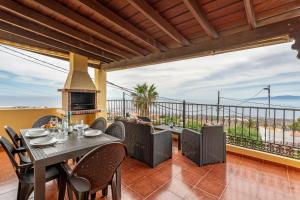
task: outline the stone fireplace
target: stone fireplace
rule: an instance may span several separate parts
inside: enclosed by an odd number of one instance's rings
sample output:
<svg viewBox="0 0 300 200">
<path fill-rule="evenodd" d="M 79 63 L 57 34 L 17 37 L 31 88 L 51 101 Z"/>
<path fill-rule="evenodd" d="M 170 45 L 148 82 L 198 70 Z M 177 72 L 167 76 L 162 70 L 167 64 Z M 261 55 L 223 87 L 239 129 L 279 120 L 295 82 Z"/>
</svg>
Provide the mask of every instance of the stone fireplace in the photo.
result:
<svg viewBox="0 0 300 200">
<path fill-rule="evenodd" d="M 97 107 L 97 93 L 101 91 L 97 90 L 91 78 L 88 73 L 87 58 L 83 56 L 77 54 L 71 53 L 70 56 L 70 70 L 66 81 L 63 89 L 59 89 L 58 91 L 62 92 L 62 108 L 59 112 L 64 115 L 68 112 L 74 115 L 81 115 L 94 114 L 101 111 Z"/>
</svg>

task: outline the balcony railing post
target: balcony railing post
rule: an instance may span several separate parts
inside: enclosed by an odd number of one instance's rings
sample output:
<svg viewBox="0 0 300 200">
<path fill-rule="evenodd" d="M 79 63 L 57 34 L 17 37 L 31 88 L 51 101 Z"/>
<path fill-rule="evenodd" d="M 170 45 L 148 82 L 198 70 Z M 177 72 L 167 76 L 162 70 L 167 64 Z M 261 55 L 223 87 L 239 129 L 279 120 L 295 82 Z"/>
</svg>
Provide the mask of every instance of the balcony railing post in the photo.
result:
<svg viewBox="0 0 300 200">
<path fill-rule="evenodd" d="M 219 117 L 220 103 L 220 91 L 218 91 L 218 95 L 217 106 L 217 123 L 219 123 Z"/>
<path fill-rule="evenodd" d="M 186 102 L 184 99 L 183 104 L 183 111 L 182 109 L 183 113 L 182 112 L 183 119 L 183 128 L 185 128 L 186 124 Z"/>
<path fill-rule="evenodd" d="M 126 117 L 126 113 L 125 102 L 125 92 L 123 92 L 123 117 L 125 118 Z"/>
</svg>

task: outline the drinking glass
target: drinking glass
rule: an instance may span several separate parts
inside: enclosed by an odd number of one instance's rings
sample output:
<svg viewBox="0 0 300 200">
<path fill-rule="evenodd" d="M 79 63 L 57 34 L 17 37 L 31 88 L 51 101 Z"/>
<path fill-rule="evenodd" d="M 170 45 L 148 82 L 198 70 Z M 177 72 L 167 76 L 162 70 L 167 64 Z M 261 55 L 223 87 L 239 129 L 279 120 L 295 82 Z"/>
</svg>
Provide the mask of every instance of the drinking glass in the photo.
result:
<svg viewBox="0 0 300 200">
<path fill-rule="evenodd" d="M 67 140 L 67 135 L 66 137 L 65 131 L 59 129 L 56 135 L 56 139 L 58 143 L 65 143 L 63 142 Z"/>
<path fill-rule="evenodd" d="M 78 125 L 77 128 L 78 132 L 77 130 L 77 138 L 83 138 L 84 130 L 84 126 L 82 125 Z"/>
</svg>

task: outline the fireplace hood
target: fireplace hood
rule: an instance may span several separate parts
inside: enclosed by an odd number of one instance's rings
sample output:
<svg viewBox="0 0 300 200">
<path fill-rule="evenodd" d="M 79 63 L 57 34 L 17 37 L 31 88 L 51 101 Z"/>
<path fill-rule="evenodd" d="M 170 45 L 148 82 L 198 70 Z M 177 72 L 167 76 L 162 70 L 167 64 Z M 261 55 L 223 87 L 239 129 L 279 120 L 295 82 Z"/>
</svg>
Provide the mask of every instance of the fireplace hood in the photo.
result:
<svg viewBox="0 0 300 200">
<path fill-rule="evenodd" d="M 70 70 L 64 86 L 65 91 L 66 90 L 79 90 L 92 91 L 96 91 L 96 88 L 91 78 L 88 73 L 87 59 L 88 58 L 77 54 L 70 53 Z"/>
</svg>

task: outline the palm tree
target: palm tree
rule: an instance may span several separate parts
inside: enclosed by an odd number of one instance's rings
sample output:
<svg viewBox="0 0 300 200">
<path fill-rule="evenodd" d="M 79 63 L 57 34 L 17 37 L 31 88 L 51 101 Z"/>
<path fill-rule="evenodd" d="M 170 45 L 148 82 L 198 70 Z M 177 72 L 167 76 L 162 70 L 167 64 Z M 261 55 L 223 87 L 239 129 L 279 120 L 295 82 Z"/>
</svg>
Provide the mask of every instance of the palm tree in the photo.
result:
<svg viewBox="0 0 300 200">
<path fill-rule="evenodd" d="M 132 94 L 135 105 L 139 112 L 139 115 L 144 116 L 149 116 L 149 111 L 151 104 L 151 102 L 154 102 L 158 96 L 158 91 L 157 93 L 156 88 L 153 84 L 149 86 L 145 83 L 141 85 L 139 84 L 135 87 L 134 88 L 134 93 Z"/>
</svg>

